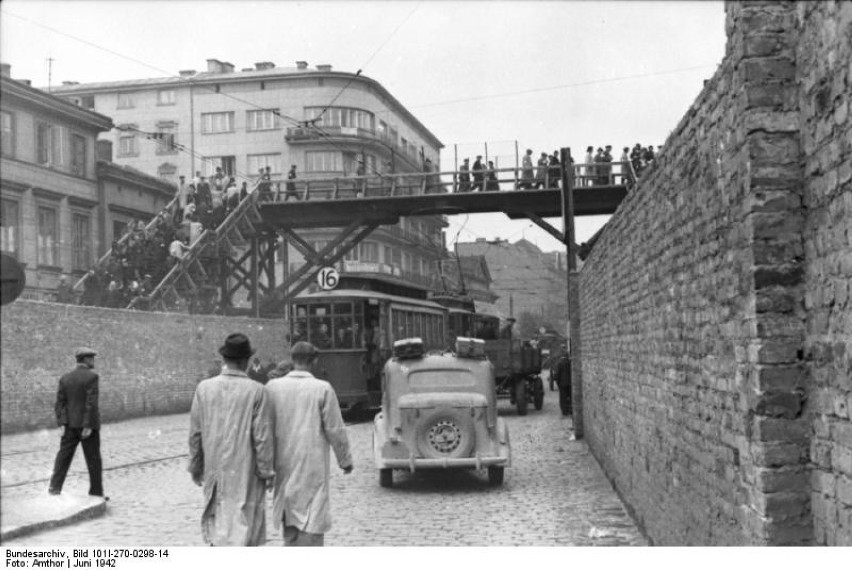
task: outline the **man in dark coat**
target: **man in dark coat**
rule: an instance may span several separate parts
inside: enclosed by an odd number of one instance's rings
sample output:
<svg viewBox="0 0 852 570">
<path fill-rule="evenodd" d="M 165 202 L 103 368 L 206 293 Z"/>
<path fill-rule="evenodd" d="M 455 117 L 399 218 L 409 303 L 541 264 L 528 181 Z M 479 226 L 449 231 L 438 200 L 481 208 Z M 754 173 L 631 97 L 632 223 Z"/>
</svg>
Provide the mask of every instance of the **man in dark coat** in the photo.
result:
<svg viewBox="0 0 852 570">
<path fill-rule="evenodd" d="M 90 481 L 89 495 L 104 496 L 102 481 L 102 463 L 100 451 L 100 417 L 98 404 L 99 392 L 98 384 L 99 376 L 92 371 L 96 352 L 92 349 L 83 347 L 76 350 L 77 367 L 60 378 L 55 409 L 58 424 L 62 431 L 61 441 L 49 487 L 49 494 L 60 494 L 78 444 L 82 444 Z"/>
<path fill-rule="evenodd" d="M 470 172 L 469 159 L 465 158 L 459 170 L 459 182 L 458 193 L 465 193 L 470 192 Z"/>
<path fill-rule="evenodd" d="M 558 361 L 552 372 L 559 391 L 559 402 L 561 411 L 563 416 L 572 415 L 572 403 L 571 360 L 569 352 L 565 352 Z"/>
<path fill-rule="evenodd" d="M 472 169 L 473 183 L 471 191 L 484 191 L 484 167 L 481 161 L 482 157 L 478 155 L 473 165 Z"/>
</svg>

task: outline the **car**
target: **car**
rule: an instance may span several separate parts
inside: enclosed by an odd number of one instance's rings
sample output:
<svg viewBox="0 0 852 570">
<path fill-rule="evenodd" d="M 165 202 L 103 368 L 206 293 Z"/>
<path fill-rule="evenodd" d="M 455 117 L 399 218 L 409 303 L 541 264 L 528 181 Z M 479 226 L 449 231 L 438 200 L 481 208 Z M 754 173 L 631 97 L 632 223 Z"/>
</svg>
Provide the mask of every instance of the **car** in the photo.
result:
<svg viewBox="0 0 852 570">
<path fill-rule="evenodd" d="M 375 416 L 373 428 L 373 447 L 375 463 L 378 468 L 380 486 L 392 487 L 394 470 L 416 471 L 422 469 L 487 469 L 489 485 L 495 486 L 503 485 L 505 467 L 510 466 L 511 454 L 508 428 L 503 418 L 498 417 L 496 391 L 493 366 L 485 356 L 484 343 L 481 339 L 458 337 L 455 352 L 426 353 L 419 338 L 403 339 L 394 343 L 392 356 L 384 366 L 382 377 L 382 410 Z"/>
</svg>

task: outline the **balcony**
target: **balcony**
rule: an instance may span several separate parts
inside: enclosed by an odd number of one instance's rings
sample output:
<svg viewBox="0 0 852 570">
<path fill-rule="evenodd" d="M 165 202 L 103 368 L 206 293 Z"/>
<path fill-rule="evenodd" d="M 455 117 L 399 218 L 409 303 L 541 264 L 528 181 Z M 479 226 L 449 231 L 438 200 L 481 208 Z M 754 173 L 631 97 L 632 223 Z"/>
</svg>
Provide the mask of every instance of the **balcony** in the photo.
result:
<svg viewBox="0 0 852 570">
<path fill-rule="evenodd" d="M 285 139 L 288 143 L 295 144 L 313 143 L 326 141 L 339 142 L 356 142 L 360 143 L 367 142 L 380 146 L 393 153 L 399 159 L 403 159 L 419 173 L 421 160 L 416 147 L 410 144 L 403 147 L 396 141 L 392 140 L 387 132 L 378 132 L 368 129 L 356 127 L 329 126 L 319 127 L 305 126 L 307 127 L 290 127 L 286 129 Z"/>
</svg>

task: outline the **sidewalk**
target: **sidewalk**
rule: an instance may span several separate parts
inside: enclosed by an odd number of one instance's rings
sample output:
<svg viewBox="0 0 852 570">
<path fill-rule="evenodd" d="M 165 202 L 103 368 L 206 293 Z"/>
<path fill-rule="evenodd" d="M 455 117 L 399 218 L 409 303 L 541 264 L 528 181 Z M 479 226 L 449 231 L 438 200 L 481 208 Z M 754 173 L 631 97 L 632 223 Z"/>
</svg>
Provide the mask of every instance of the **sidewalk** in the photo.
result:
<svg viewBox="0 0 852 570">
<path fill-rule="evenodd" d="M 3 435 L 0 441 L 0 543 L 39 531 L 105 515 L 108 502 L 101 498 L 88 496 L 88 475 L 81 448 L 77 450 L 61 495 L 55 496 L 47 494 L 47 487 L 60 438 L 58 429 Z M 142 465 L 149 462 L 185 457 L 186 453 L 175 453 L 187 448 L 188 414 L 179 414 L 136 419 L 102 426 L 101 435 L 104 472 L 133 465 Z M 105 492 L 109 495 L 109 478 L 107 474 Z"/>
</svg>

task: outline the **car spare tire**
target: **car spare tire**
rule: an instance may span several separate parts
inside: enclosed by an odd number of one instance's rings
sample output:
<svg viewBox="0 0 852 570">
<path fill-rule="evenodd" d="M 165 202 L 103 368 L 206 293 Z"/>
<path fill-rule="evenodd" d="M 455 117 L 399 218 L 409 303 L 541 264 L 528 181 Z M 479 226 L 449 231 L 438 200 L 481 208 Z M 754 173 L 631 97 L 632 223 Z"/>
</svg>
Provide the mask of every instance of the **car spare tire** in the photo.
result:
<svg viewBox="0 0 852 570">
<path fill-rule="evenodd" d="M 475 442 L 475 428 L 468 409 L 463 410 L 441 409 L 430 415 L 426 415 L 417 426 L 417 447 L 425 458 L 454 458 L 469 457 Z"/>
</svg>

